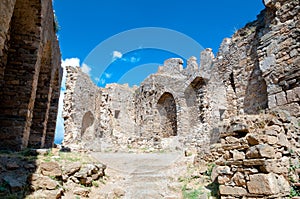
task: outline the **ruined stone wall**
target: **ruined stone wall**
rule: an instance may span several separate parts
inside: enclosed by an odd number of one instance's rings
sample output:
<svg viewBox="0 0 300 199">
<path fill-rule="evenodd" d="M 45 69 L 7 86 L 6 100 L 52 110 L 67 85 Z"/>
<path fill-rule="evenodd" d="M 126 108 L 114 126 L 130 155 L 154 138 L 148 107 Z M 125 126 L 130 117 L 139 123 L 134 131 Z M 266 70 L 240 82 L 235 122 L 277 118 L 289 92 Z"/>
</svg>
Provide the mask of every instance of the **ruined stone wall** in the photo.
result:
<svg viewBox="0 0 300 199">
<path fill-rule="evenodd" d="M 88 75 L 82 72 L 80 68 L 66 67 L 67 72 L 66 89 L 64 104 L 63 116 L 65 121 L 65 132 L 64 145 L 74 149 L 88 149 L 97 151 L 104 150 L 112 150 L 117 146 L 126 146 L 127 140 L 130 136 L 133 136 L 136 128 L 134 121 L 135 120 L 134 109 L 134 89 L 127 86 L 129 85 L 121 85 L 113 84 L 109 85 L 105 88 L 100 88 L 93 84 Z"/>
<path fill-rule="evenodd" d="M 130 147 L 151 147 L 159 149 L 177 146 L 173 148 L 200 148 L 204 152 L 209 144 L 219 142 L 220 122 L 227 122 L 235 116 L 254 115 L 270 110 L 283 109 L 289 112 L 292 116 L 299 117 L 299 33 L 297 29 L 299 25 L 299 0 L 289 1 L 270 1 L 265 9 L 258 17 L 256 21 L 249 23 L 230 38 L 225 38 L 215 58 L 210 48 L 200 53 L 200 68 L 194 56 L 189 59 L 184 69 L 182 59 L 169 59 L 159 68 L 157 73 L 151 75 L 143 81 L 138 89 L 132 89 L 116 85 L 111 85 L 104 89 L 99 88 L 93 114 L 100 114 L 96 117 L 99 124 L 95 131 L 111 144 L 117 148 L 124 147 L 127 143 Z M 78 98 L 86 99 L 83 94 L 78 94 Z M 81 123 L 77 122 L 78 128 L 82 128 Z M 79 121 L 84 117 L 80 114 Z M 75 100 L 73 105 L 77 106 Z"/>
<path fill-rule="evenodd" d="M 272 109 L 277 107 L 278 108 L 287 110 L 297 116 L 299 112 L 299 73 L 299 1 L 271 1 L 267 4 L 267 8 L 259 15 L 257 20 L 246 25 L 246 27 L 236 32 L 231 39 L 225 39 L 215 60 L 214 67 L 212 74 L 216 73 L 220 73 L 226 88 L 227 96 L 227 108 L 226 113 L 227 117 L 239 114 L 257 114 L 261 110 L 268 108 Z"/>
<path fill-rule="evenodd" d="M 183 61 L 180 59 L 170 59 L 165 61 L 164 65 L 160 67 L 157 73 L 152 75 L 143 81 L 136 96 L 136 106 L 137 122 L 141 136 L 154 144 L 156 148 L 174 148 L 195 147 L 206 144 L 208 139 L 208 131 L 206 127 L 209 109 L 206 95 L 207 89 L 206 83 L 207 79 L 204 79 L 199 72 L 198 64 L 195 57 L 191 57 L 188 61 L 186 69 L 183 68 Z"/>
<path fill-rule="evenodd" d="M 199 149 L 200 162 L 203 158 L 208 162 L 213 162 L 217 165 L 213 170 L 212 177 L 214 184 L 218 184 L 221 198 L 284 198 L 289 196 L 291 188 L 298 189 L 297 184 L 299 177 L 292 168 L 299 166 L 300 147 L 298 138 L 300 134 L 299 124 L 299 104 L 300 100 L 299 89 L 299 1 L 265 1 L 266 9 L 259 15 L 257 20 L 248 24 L 242 29 L 237 31 L 232 38 L 224 40 L 216 57 L 208 56 L 208 60 L 212 60 L 213 66 L 209 83 L 209 87 L 217 84 L 218 78 L 222 80 L 223 86 L 212 89 L 213 93 L 221 92 L 225 95 L 224 102 L 218 101 L 209 101 L 213 109 L 212 114 L 216 115 L 219 108 L 220 121 L 213 125 L 211 140 L 218 143 L 211 145 L 209 153 L 205 154 Z M 211 96 L 211 91 L 207 94 Z"/>
<path fill-rule="evenodd" d="M 188 60 L 187 68 L 183 69 L 183 61 L 180 59 L 169 59 L 159 68 L 158 73 L 152 75 L 145 79 L 139 88 L 130 88 L 126 85 L 109 84 L 104 88 L 96 88 L 86 74 L 85 74 L 78 68 L 67 67 L 67 91 L 65 97 L 65 104 L 64 113 L 66 134 L 64 144 L 72 148 L 76 148 L 76 145 L 86 149 L 92 146 L 93 150 L 128 150 L 128 148 L 182 149 L 186 146 L 196 148 L 208 144 L 209 140 L 208 116 L 210 111 L 206 95 L 207 91 L 207 79 L 202 78 L 199 73 L 198 65 L 195 56 Z M 92 115 L 95 121 L 92 126 L 90 139 L 83 139 L 79 132 L 85 131 L 86 127 L 82 121 L 83 121 L 87 112 Z"/>
<path fill-rule="evenodd" d="M 0 124 L 1 148 L 8 149 L 18 150 L 29 146 L 38 148 L 53 145 L 56 116 L 56 110 L 58 106 L 59 92 L 61 76 L 60 63 L 60 52 L 57 39 L 54 28 L 54 15 L 51 1 L 5 0 L 0 3 L 1 26 L 0 39 L 0 55 L 1 59 L 0 64 L 0 109 Z"/>
<path fill-rule="evenodd" d="M 68 141 L 64 144 L 75 143 L 82 141 L 80 140 L 92 141 L 95 136 L 94 134 L 96 126 L 96 113 L 95 113 L 97 90 L 98 88 L 93 84 L 88 76 L 80 71 L 80 68 L 66 67 L 67 73 L 66 87 L 66 91 L 64 101 L 65 105 L 63 115 L 65 122 L 65 140 Z"/>
</svg>

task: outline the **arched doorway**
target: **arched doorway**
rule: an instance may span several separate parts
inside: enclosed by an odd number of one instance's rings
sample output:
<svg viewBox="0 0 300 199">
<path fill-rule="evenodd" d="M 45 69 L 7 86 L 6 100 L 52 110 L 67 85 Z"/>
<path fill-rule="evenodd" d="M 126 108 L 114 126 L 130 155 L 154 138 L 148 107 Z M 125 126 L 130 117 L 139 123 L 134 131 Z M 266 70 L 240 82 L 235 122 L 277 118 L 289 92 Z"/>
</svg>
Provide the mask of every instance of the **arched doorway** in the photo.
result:
<svg viewBox="0 0 300 199">
<path fill-rule="evenodd" d="M 160 130 L 159 135 L 164 138 L 177 135 L 177 121 L 176 104 L 175 100 L 172 94 L 167 92 L 165 92 L 160 98 L 157 103 L 157 106 L 160 118 Z"/>
<path fill-rule="evenodd" d="M 266 109 L 268 107 L 268 103 L 267 86 L 265 81 L 263 77 L 262 76 L 262 72 L 257 66 L 252 72 L 250 77 L 248 81 L 248 84 L 246 89 L 246 93 L 244 101 L 244 112 L 248 114 L 257 114 L 262 110 Z"/>
<path fill-rule="evenodd" d="M 51 97 L 52 93 L 52 89 L 50 84 L 51 82 L 51 74 L 52 70 L 51 55 L 52 54 L 50 41 L 45 45 L 41 59 L 40 65 L 40 69 L 36 91 L 36 95 L 33 112 L 32 122 L 29 139 L 28 146 L 34 148 L 43 148 L 45 141 L 45 136 L 47 129 L 47 125 L 50 106 Z"/>
<path fill-rule="evenodd" d="M 81 138 L 83 138 L 84 137 L 86 132 L 89 127 L 93 125 L 94 121 L 94 116 L 91 111 L 89 111 L 85 113 L 82 120 L 81 131 Z"/>
<path fill-rule="evenodd" d="M 184 93 L 185 98 L 188 112 L 189 122 L 189 127 L 190 125 L 192 131 L 197 131 L 197 130 L 200 125 L 201 124 L 205 122 L 205 113 L 204 108 L 206 108 L 208 104 L 205 104 L 205 92 L 206 94 L 205 87 L 205 83 L 202 77 L 196 77 L 189 85 L 186 89 Z"/>
</svg>

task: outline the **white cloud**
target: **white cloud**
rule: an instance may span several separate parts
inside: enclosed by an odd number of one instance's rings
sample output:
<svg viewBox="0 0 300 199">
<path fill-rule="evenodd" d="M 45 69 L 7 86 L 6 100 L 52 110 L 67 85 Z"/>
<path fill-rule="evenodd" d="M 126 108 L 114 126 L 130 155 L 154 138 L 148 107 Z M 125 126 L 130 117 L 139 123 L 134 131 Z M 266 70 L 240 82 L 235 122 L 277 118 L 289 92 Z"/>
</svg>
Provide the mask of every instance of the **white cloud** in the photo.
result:
<svg viewBox="0 0 300 199">
<path fill-rule="evenodd" d="M 63 73 L 62 82 L 61 84 L 62 90 L 65 90 L 66 77 L 67 73 L 66 70 L 66 66 L 70 66 L 75 67 L 80 66 L 80 59 L 78 58 L 68 58 L 64 60 L 61 60 L 61 65 L 63 69 Z"/>
<path fill-rule="evenodd" d="M 135 56 L 129 57 L 124 57 L 122 53 L 118 51 L 113 51 L 112 56 L 112 61 L 114 61 L 118 59 L 120 59 L 125 62 L 129 62 L 134 63 L 139 62 L 141 58 L 139 57 L 133 57 Z"/>
<path fill-rule="evenodd" d="M 88 64 L 83 63 L 81 68 L 82 72 L 86 73 L 86 74 L 90 75 L 91 68 L 87 65 Z"/>
<path fill-rule="evenodd" d="M 110 73 L 104 73 L 104 74 L 107 79 L 111 78 L 112 74 Z"/>
<path fill-rule="evenodd" d="M 136 57 L 131 57 L 130 60 L 131 63 L 135 63 L 141 60 L 140 59 L 138 56 L 138 58 Z"/>
<path fill-rule="evenodd" d="M 134 63 L 139 62 L 141 58 L 140 57 L 136 57 L 132 56 L 133 57 L 124 57 L 123 56 L 122 61 L 127 62 Z"/>
<path fill-rule="evenodd" d="M 100 80 L 100 84 L 103 85 L 106 83 L 106 80 L 102 78 Z"/>
<path fill-rule="evenodd" d="M 100 79 L 98 78 L 100 77 L 96 77 L 93 79 L 97 82 L 99 82 Z"/>
<path fill-rule="evenodd" d="M 64 60 L 63 59 L 61 65 L 63 66 L 61 67 L 71 66 L 75 67 L 78 66 L 79 68 L 80 64 L 80 59 L 78 58 L 68 58 Z"/>
<path fill-rule="evenodd" d="M 114 60 L 122 58 L 123 54 L 121 52 L 117 51 L 113 51 L 113 55 L 112 59 Z"/>
</svg>

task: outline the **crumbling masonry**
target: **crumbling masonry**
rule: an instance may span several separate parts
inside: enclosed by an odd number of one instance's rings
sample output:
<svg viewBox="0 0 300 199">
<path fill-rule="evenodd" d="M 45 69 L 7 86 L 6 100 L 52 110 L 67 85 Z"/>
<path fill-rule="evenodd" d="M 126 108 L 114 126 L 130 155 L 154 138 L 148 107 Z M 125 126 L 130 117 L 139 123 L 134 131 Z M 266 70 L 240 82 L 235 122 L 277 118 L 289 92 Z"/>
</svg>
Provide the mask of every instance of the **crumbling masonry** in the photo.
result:
<svg viewBox="0 0 300 199">
<path fill-rule="evenodd" d="M 236 32 L 231 39 L 224 39 L 216 58 L 209 48 L 201 53 L 201 62 L 199 68 L 196 58 L 192 57 L 188 60 L 187 67 L 183 69 L 183 61 L 179 59 L 169 59 L 159 68 L 158 72 L 147 77 L 138 88 L 130 88 L 125 85 L 112 84 L 104 88 L 97 88 L 86 75 L 77 68 L 68 67 L 67 88 L 65 99 L 64 117 L 66 130 L 64 143 L 68 145 L 73 143 L 84 148 L 91 146 L 95 150 L 101 150 L 111 145 L 110 147 L 134 145 L 140 146 L 145 144 L 161 149 L 165 143 L 171 147 L 177 144 L 182 146 L 197 147 L 213 142 L 218 133 L 219 123 L 234 116 L 257 114 L 264 110 L 273 110 L 278 109 L 285 110 L 295 117 L 299 117 L 299 97 L 300 93 L 299 80 L 299 8 L 298 1 L 266 1 L 267 7 L 259 16 L 257 20 L 246 25 L 246 27 Z"/>
<path fill-rule="evenodd" d="M 60 51 L 55 31 L 54 17 L 52 5 L 52 1 L 30 0 L 1 0 L 0 5 L 0 110 L 0 149 L 6 149 L 19 150 L 28 147 L 40 148 L 53 146 L 61 78 L 60 59 L 61 61 Z"/>
</svg>

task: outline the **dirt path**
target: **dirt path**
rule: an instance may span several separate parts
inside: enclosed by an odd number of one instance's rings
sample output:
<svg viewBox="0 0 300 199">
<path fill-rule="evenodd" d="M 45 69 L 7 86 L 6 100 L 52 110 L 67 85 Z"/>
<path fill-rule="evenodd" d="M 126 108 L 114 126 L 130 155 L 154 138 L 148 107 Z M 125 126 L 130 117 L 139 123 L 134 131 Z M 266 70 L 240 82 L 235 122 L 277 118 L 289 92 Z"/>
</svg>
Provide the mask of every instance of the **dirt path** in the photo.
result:
<svg viewBox="0 0 300 199">
<path fill-rule="evenodd" d="M 181 186 L 178 181 L 178 177 L 186 172 L 187 161 L 191 161 L 186 158 L 180 153 L 144 153 L 140 154 L 128 153 L 93 153 L 92 155 L 94 158 L 108 166 L 106 173 L 109 177 L 109 182 L 103 187 L 101 195 L 105 198 L 112 198 L 137 199 L 158 199 L 163 198 L 174 199 L 181 198 Z"/>
</svg>

